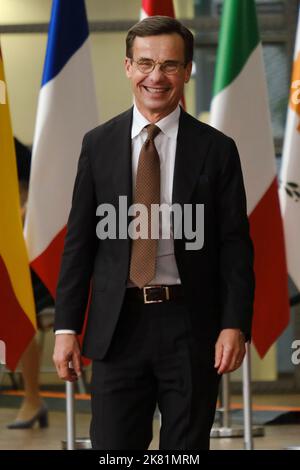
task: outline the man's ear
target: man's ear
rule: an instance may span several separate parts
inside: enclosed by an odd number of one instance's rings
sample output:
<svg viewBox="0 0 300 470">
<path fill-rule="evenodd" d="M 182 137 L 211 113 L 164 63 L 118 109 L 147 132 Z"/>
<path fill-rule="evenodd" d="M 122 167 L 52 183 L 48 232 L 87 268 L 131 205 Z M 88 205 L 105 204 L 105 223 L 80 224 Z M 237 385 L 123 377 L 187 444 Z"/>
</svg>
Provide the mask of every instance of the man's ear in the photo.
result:
<svg viewBox="0 0 300 470">
<path fill-rule="evenodd" d="M 131 74 L 132 68 L 132 66 L 131 59 L 127 57 L 125 59 L 125 64 L 124 62 L 125 67 L 125 71 L 127 78 L 131 78 L 132 72 Z"/>
<path fill-rule="evenodd" d="M 192 61 L 190 62 L 186 65 L 185 72 L 185 83 L 188 83 L 189 79 L 190 80 L 192 69 Z"/>
</svg>

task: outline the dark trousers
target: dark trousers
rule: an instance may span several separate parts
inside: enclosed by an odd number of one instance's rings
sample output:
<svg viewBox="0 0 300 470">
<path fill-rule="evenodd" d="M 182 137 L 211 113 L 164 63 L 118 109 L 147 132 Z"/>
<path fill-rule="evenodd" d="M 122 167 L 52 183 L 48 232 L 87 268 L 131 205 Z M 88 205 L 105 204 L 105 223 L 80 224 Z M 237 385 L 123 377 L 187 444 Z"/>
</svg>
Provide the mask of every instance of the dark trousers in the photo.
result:
<svg viewBox="0 0 300 470">
<path fill-rule="evenodd" d="M 114 336 L 108 352 L 104 360 L 93 360 L 91 389 L 92 419 L 90 431 L 93 448 L 101 450 L 146 450 L 152 439 L 152 420 L 157 403 L 161 413 L 160 450 L 195 450 L 208 449 L 210 432 L 214 417 L 220 376 L 214 370 L 214 342 L 205 339 L 201 340 L 193 334 L 190 324 L 188 311 L 183 303 L 172 301 L 146 305 L 130 300 L 125 300 Z"/>
</svg>

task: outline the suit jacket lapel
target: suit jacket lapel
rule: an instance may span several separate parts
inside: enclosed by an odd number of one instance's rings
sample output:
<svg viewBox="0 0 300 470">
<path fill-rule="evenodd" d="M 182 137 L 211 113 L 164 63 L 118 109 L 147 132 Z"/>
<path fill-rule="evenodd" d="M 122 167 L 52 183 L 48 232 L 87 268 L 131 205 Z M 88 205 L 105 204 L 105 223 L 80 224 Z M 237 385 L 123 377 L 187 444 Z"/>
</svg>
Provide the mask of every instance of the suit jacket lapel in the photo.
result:
<svg viewBox="0 0 300 470">
<path fill-rule="evenodd" d="M 181 109 L 178 132 L 173 183 L 172 203 L 188 203 L 195 184 L 204 162 L 205 154 L 201 145 L 201 123 Z M 128 110 L 116 118 L 114 129 L 111 140 L 112 145 L 110 150 L 114 164 L 113 179 L 113 185 L 119 195 L 127 195 L 128 199 L 128 207 L 132 202 L 132 183 L 131 132 L 133 113 L 133 107 Z"/>
<path fill-rule="evenodd" d="M 196 120 L 184 111 L 181 109 L 178 132 L 173 183 L 172 203 L 184 204 L 189 202 L 194 187 L 204 162 L 205 154 L 201 148 L 201 133 L 200 122 Z"/>
<path fill-rule="evenodd" d="M 189 202 L 193 190 L 203 166 L 206 153 L 203 148 L 202 143 L 202 134 L 201 123 L 181 109 L 178 132 L 173 183 L 172 204 L 177 203 L 184 204 Z M 113 181 L 114 190 L 118 195 L 127 196 L 127 200 L 128 208 L 132 203 L 132 175 L 131 142 L 131 132 L 133 113 L 133 107 L 116 118 L 113 133 L 111 134 L 110 143 L 111 161 L 114 162 Z"/>
<path fill-rule="evenodd" d="M 114 167 L 112 174 L 113 176 L 113 189 L 118 196 L 127 196 L 127 202 L 128 208 L 132 203 L 132 172 L 131 149 L 131 133 L 133 108 L 131 108 L 116 119 L 113 133 L 112 133 L 110 153 Z"/>
</svg>

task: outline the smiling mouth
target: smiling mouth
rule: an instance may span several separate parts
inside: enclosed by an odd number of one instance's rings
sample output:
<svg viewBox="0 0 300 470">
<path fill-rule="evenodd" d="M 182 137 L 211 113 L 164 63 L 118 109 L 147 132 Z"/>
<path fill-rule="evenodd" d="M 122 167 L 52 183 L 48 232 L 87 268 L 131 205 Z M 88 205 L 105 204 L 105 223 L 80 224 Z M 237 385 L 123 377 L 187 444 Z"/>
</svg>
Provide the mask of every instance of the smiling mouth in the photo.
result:
<svg viewBox="0 0 300 470">
<path fill-rule="evenodd" d="M 143 87 L 148 93 L 153 94 L 162 94 L 167 92 L 171 89 L 168 87 L 151 87 L 143 86 Z"/>
</svg>

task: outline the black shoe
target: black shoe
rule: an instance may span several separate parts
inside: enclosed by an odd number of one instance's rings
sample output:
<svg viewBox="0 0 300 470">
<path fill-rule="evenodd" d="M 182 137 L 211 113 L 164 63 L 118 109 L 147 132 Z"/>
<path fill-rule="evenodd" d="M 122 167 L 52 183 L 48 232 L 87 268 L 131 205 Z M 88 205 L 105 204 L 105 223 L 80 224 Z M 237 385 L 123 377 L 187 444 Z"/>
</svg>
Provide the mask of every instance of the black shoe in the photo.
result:
<svg viewBox="0 0 300 470">
<path fill-rule="evenodd" d="M 12 423 L 7 425 L 8 430 L 9 429 L 27 429 L 32 428 L 34 424 L 38 421 L 40 428 L 47 428 L 49 424 L 48 419 L 48 411 L 47 407 L 43 404 L 37 412 L 31 419 L 27 420 L 17 420 Z"/>
</svg>

